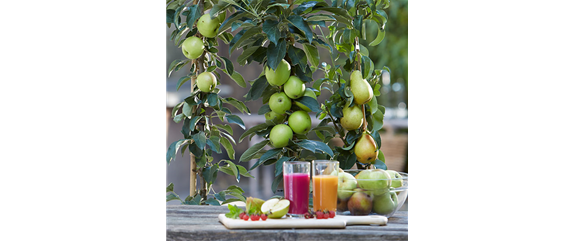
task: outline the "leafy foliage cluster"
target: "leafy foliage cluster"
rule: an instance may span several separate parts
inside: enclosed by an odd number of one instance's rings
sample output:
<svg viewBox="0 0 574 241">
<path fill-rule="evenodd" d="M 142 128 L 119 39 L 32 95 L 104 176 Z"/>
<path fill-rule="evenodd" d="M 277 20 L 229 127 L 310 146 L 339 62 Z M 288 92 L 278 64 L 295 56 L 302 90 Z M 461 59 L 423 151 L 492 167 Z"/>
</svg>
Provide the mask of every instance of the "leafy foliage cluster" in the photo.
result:
<svg viewBox="0 0 574 241">
<path fill-rule="evenodd" d="M 264 150 L 269 143 L 269 134 L 275 123 L 271 121 L 254 126 L 242 134 L 239 142 L 257 135 L 265 139 L 252 146 L 241 155 L 240 162 L 259 159 L 249 170 L 250 171 L 261 165 L 275 165 L 275 178 L 272 185 L 273 192 L 282 180 L 282 163 L 286 161 L 301 160 L 332 159 L 339 161 L 341 168 L 347 169 L 356 164 L 360 168 L 369 168 L 371 164 L 364 165 L 356 161 L 353 146 L 363 131 L 367 131 L 375 140 L 379 149 L 381 144 L 378 132 L 382 127 L 385 107 L 378 104 L 376 97 L 362 107 L 367 123 L 356 130 L 347 131 L 341 127 L 342 110 L 345 105 L 352 106 L 354 96 L 345 77 L 354 70 L 359 70 L 374 91 L 375 96 L 379 97 L 383 71 L 390 72 L 389 68 L 376 69 L 367 48 L 358 41 L 367 37 L 367 24 L 377 26 L 377 37 L 368 45 L 377 46 L 385 37 L 384 27 L 388 17 L 384 10 L 390 6 L 390 0 L 338 0 L 334 1 L 278 0 L 205 0 L 202 7 L 184 0 L 168 1 L 167 22 L 176 26 L 172 39 L 179 47 L 185 38 L 196 35 L 195 21 L 203 13 L 209 11 L 210 16 L 214 18 L 222 14 L 231 13 L 219 27 L 217 37 L 229 46 L 229 52 L 242 51 L 236 60 L 241 66 L 256 62 L 274 70 L 284 58 L 291 66 L 291 74 L 298 77 L 319 96 L 324 89 L 332 94 L 325 103 L 319 104 L 316 99 L 306 96 L 294 100 L 309 108 L 322 121 L 306 135 L 296 134 L 286 147 Z M 168 164 L 180 147 L 187 148 L 199 159 L 198 165 L 205 181 L 211 185 L 219 170 L 234 175 L 239 179 L 240 175 L 249 176 L 248 171 L 228 160 L 213 162 L 212 151 L 221 151 L 218 142 L 222 143 L 230 158 L 234 159 L 231 143 L 235 143 L 226 124 L 214 125 L 210 118 L 217 116 L 222 121 L 238 124 L 244 128 L 242 120 L 221 104 L 226 103 L 245 113 L 250 113 L 244 104 L 232 98 L 220 98 L 216 92 L 208 94 L 197 92 L 196 88 L 192 88 L 192 95 L 173 109 L 174 122 L 184 121 L 183 139 L 173 143 L 167 153 Z M 206 45 L 204 68 L 208 71 L 218 70 L 230 76 L 239 86 L 246 87 L 246 83 L 235 70 L 231 61 L 217 55 L 215 39 L 204 38 Z M 259 78 L 249 82 L 251 86 L 245 97 L 246 102 L 261 99 L 263 106 L 256 112 L 261 115 L 270 111 L 268 103 L 271 95 L 281 91 L 281 87 L 269 85 L 262 71 Z M 193 62 L 190 75 L 180 79 L 178 87 L 198 73 L 197 63 Z M 330 64 L 322 61 L 319 55 L 319 47 L 329 52 Z M 374 167 L 386 169 L 383 155 L 380 151 Z M 344 145 L 333 148 L 327 145 L 334 138 L 342 138 Z M 170 71 L 176 71 L 187 63 L 183 60 L 172 64 Z M 312 74 L 318 70 L 324 72 L 324 77 L 314 81 Z M 196 197 L 188 197 L 185 202 L 212 204 L 203 200 L 193 201 Z M 308 137 L 312 133 L 316 134 L 321 141 L 312 140 Z M 233 187 L 222 192 L 228 194 L 237 189 Z M 288 114 L 300 108 L 294 105 Z M 205 108 L 214 109 L 211 113 L 206 112 Z M 214 198 L 221 197 L 220 191 Z M 177 114 L 181 106 L 182 112 Z M 338 66 L 337 62 L 345 63 Z"/>
</svg>

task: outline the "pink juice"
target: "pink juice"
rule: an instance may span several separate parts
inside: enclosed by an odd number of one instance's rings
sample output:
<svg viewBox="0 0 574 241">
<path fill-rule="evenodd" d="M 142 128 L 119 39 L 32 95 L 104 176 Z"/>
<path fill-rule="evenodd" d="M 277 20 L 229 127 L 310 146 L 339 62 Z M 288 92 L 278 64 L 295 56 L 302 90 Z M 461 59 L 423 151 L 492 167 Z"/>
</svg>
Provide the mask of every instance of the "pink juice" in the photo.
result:
<svg viewBox="0 0 574 241">
<path fill-rule="evenodd" d="M 284 174 L 284 194 L 285 198 L 289 200 L 290 204 L 289 213 L 292 214 L 303 214 L 308 212 L 309 196 L 309 190 L 310 178 L 309 174 L 305 173 L 291 173 L 289 174 Z"/>
</svg>

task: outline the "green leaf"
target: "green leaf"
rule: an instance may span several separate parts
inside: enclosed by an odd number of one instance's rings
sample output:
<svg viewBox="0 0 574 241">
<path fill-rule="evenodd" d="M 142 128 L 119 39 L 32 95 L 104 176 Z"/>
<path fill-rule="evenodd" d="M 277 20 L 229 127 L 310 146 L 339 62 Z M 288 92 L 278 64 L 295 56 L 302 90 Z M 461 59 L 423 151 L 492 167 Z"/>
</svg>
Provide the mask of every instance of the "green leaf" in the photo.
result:
<svg viewBox="0 0 574 241">
<path fill-rule="evenodd" d="M 246 86 L 245 80 L 244 79 L 241 74 L 240 74 L 237 72 L 232 72 L 234 73 L 230 76 L 240 87 L 245 88 Z"/>
<path fill-rule="evenodd" d="M 217 200 L 221 201 L 225 201 L 226 200 L 225 195 L 225 191 L 221 191 L 221 192 L 214 194 L 214 196 Z"/>
<path fill-rule="evenodd" d="M 246 169 L 246 168 L 240 165 L 236 165 L 240 173 L 240 175 L 247 177 L 254 178 L 256 178 L 250 174 Z"/>
<path fill-rule="evenodd" d="M 179 200 L 181 201 L 180 197 L 176 194 L 172 192 L 166 195 L 166 202 L 168 202 L 174 200 Z"/>
<path fill-rule="evenodd" d="M 303 49 L 308 59 L 312 66 L 316 68 L 319 64 L 319 54 L 317 49 L 315 46 L 308 44 L 303 44 Z"/>
<path fill-rule="evenodd" d="M 320 7 L 318 8 L 314 8 L 313 11 L 325 11 L 329 12 L 334 13 L 333 17 L 338 16 L 344 17 L 350 21 L 353 18 L 348 14 L 350 13 L 346 10 L 342 8 L 332 7 Z"/>
<path fill-rule="evenodd" d="M 224 99 L 224 102 L 230 104 L 236 108 L 238 110 L 243 113 L 250 113 L 249 109 L 247 107 L 243 102 L 239 101 L 236 99 L 232 97 L 228 97 Z"/>
<path fill-rule="evenodd" d="M 209 13 L 210 13 L 210 16 L 212 19 L 219 15 L 219 13 L 225 11 L 229 6 L 231 4 L 224 1 L 220 1 L 212 7 Z"/>
<path fill-rule="evenodd" d="M 245 130 L 245 125 L 241 118 L 236 115 L 226 115 L 227 121 L 227 122 L 232 123 L 238 124 L 241 128 Z"/>
<path fill-rule="evenodd" d="M 254 134 L 257 132 L 268 128 L 270 125 L 266 123 L 261 123 L 263 124 L 259 124 L 249 129 L 242 134 L 239 139 L 239 142 L 243 142 L 241 141 L 246 137 Z"/>
<path fill-rule="evenodd" d="M 214 150 L 219 154 L 221 153 L 220 138 L 221 137 L 215 136 L 210 136 L 210 138 L 206 140 L 207 145 L 209 145 L 210 149 Z"/>
<path fill-rule="evenodd" d="M 201 131 L 193 135 L 193 138 L 195 142 L 200 149 L 205 149 L 207 139 L 205 135 L 205 132 Z"/>
<path fill-rule="evenodd" d="M 271 110 L 268 104 L 264 104 L 266 105 L 262 105 L 258 111 L 258 115 L 265 115 L 267 113 L 271 111 Z"/>
<path fill-rule="evenodd" d="M 372 115 L 372 119 L 373 123 L 372 128 L 373 131 L 377 131 L 381 129 L 383 126 L 384 110 L 384 106 L 382 106 L 383 108 L 381 109 L 379 108 L 380 111 L 378 111 L 373 114 Z"/>
<path fill-rule="evenodd" d="M 372 60 L 367 56 L 361 56 L 362 62 L 361 60 L 361 65 L 364 79 L 369 79 L 369 78 L 372 74 L 374 70 L 374 64 Z"/>
<path fill-rule="evenodd" d="M 332 134 L 333 135 L 335 135 L 337 133 L 334 127 L 332 126 L 318 126 L 316 127 L 311 129 L 310 131 L 326 131 Z"/>
<path fill-rule="evenodd" d="M 207 167 L 204 168 L 202 172 L 203 178 L 204 178 L 206 183 L 208 183 L 208 185 L 211 185 L 215 180 L 217 176 L 217 172 L 219 171 L 219 166 L 218 164 L 214 164 L 214 165 Z"/>
<path fill-rule="evenodd" d="M 313 152 L 317 152 L 320 151 L 325 153 L 331 156 L 334 156 L 332 149 L 324 143 L 322 142 L 311 140 L 302 140 L 298 142 L 295 142 L 296 145 L 302 148 Z"/>
<path fill-rule="evenodd" d="M 380 169 L 387 170 L 387 166 L 386 166 L 385 162 L 382 161 L 378 159 L 376 159 L 374 166 L 378 169 Z M 381 153 L 383 152 L 378 152 Z M 384 154 L 383 157 L 384 159 Z"/>
<path fill-rule="evenodd" d="M 184 144 L 188 142 L 188 140 L 186 139 L 181 139 L 177 141 L 176 141 L 171 144 L 170 145 L 167 152 L 166 157 L 167 164 L 169 164 L 175 157 L 178 149 Z"/>
<path fill-rule="evenodd" d="M 246 63 L 248 58 L 252 56 L 260 47 L 261 46 L 250 46 L 246 48 L 245 47 L 242 53 L 242 54 L 237 57 L 237 62 L 241 65 L 245 65 L 242 63 Z M 244 87 L 246 86 L 241 86 Z"/>
<path fill-rule="evenodd" d="M 382 150 L 379 150 L 379 153 L 377 158 L 384 163 L 386 163 L 385 158 L 385 157 Z"/>
<path fill-rule="evenodd" d="M 231 174 L 226 172 L 226 173 L 235 177 L 238 183 L 240 178 L 238 169 L 237 169 L 236 165 L 232 162 L 228 160 L 223 160 L 229 165 L 225 167 L 226 169 L 227 167 L 231 172 Z M 220 169 L 224 168 L 224 167 L 223 167 L 219 169 L 222 170 Z"/>
<path fill-rule="evenodd" d="M 288 46 L 288 50 L 287 52 L 291 60 L 293 66 L 294 65 L 298 65 L 303 66 L 307 65 L 307 58 L 305 53 L 306 52 L 292 45 L 290 45 Z"/>
<path fill-rule="evenodd" d="M 218 33 L 224 32 L 225 31 L 231 27 L 234 22 L 244 17 L 247 17 L 251 15 L 250 13 L 246 12 L 238 11 L 233 14 L 226 19 L 219 28 L 218 31 Z"/>
<path fill-rule="evenodd" d="M 196 195 L 192 197 L 193 196 L 188 196 L 183 203 L 183 204 L 190 205 L 199 205 L 202 197 L 201 196 L 201 195 L 196 194 Z"/>
<path fill-rule="evenodd" d="M 361 35 L 363 20 L 364 15 L 356 15 L 353 21 L 353 25 L 354 29 L 358 31 L 359 32 L 359 36 Z"/>
<path fill-rule="evenodd" d="M 279 25 L 279 22 L 274 20 L 265 20 L 265 21 L 262 25 L 262 30 L 267 36 L 270 41 L 276 45 L 278 44 L 278 40 L 280 39 L 281 35 L 278 25 Z"/>
<path fill-rule="evenodd" d="M 177 59 L 173 61 L 172 62 L 168 69 L 168 77 L 174 72 L 178 71 L 181 67 L 185 66 L 186 64 L 190 62 L 190 59 L 181 60 L 177 60 Z"/>
<path fill-rule="evenodd" d="M 276 176 L 280 175 L 283 171 L 283 163 L 286 161 L 290 161 L 296 158 L 292 157 L 289 157 L 283 156 L 275 163 L 275 176 Z"/>
<path fill-rule="evenodd" d="M 182 110 L 182 112 L 185 116 L 190 117 L 194 114 L 193 113 L 192 106 L 190 105 L 186 102 L 184 102 Z"/>
<path fill-rule="evenodd" d="M 177 85 L 177 89 L 175 90 L 179 90 L 182 85 L 186 82 L 191 79 L 189 76 L 183 76 L 185 77 L 181 77 L 178 82 Z"/>
<path fill-rule="evenodd" d="M 244 41 L 257 34 L 262 32 L 262 31 L 261 27 L 249 27 L 240 37 L 239 34 L 234 37 L 230 43 L 231 43 L 229 51 L 229 55 L 230 54 Z M 239 35 L 239 37 L 236 41 L 236 36 L 237 38 Z"/>
<path fill-rule="evenodd" d="M 266 161 L 275 158 L 277 158 L 278 154 L 282 151 L 283 148 L 274 148 L 276 149 L 267 150 L 259 159 L 250 169 L 250 171 L 256 168 L 262 164 Z"/>
<path fill-rule="evenodd" d="M 231 134 L 233 134 L 233 130 L 232 127 L 226 124 L 218 124 L 214 125 L 216 128 L 225 130 L 226 131 Z"/>
<path fill-rule="evenodd" d="M 189 11 L 187 14 L 187 18 L 186 23 L 187 21 L 187 27 L 188 25 L 190 29 L 199 17 L 201 17 L 201 11 L 199 8 L 199 4 L 195 4 L 197 5 L 192 5 L 189 7 Z"/>
<path fill-rule="evenodd" d="M 246 95 L 246 97 L 245 95 L 246 101 L 255 100 L 261 97 L 261 95 L 265 89 L 266 89 L 269 84 L 264 75 L 262 75 L 252 84 L 250 89 Z"/>
<path fill-rule="evenodd" d="M 385 31 L 380 29 L 379 28 L 377 36 L 370 44 L 369 42 L 369 46 L 375 46 L 377 45 L 384 39 L 385 35 Z"/>
<path fill-rule="evenodd" d="M 231 199 L 227 199 L 220 204 L 222 205 L 227 204 L 232 202 L 241 201 L 246 201 L 238 198 L 229 198 Z"/>
<path fill-rule="evenodd" d="M 269 140 L 265 140 L 263 141 L 258 143 L 254 145 L 249 148 L 242 154 L 240 158 L 240 162 L 245 162 L 251 160 L 253 156 L 263 149 L 269 142 Z"/>
<path fill-rule="evenodd" d="M 317 14 L 319 15 L 314 15 L 307 18 L 308 23 L 309 22 L 312 21 L 334 21 L 335 19 L 335 18 L 329 15 Z"/>
<path fill-rule="evenodd" d="M 283 59 L 285 57 L 286 51 L 286 44 L 285 39 L 281 39 L 278 43 L 277 45 L 273 43 L 269 43 L 267 53 L 267 64 L 271 69 L 276 70 L 278 65 Z"/>
<path fill-rule="evenodd" d="M 307 39 L 309 43 L 312 43 L 313 35 L 313 33 L 307 22 L 300 16 L 296 15 L 292 15 L 287 18 L 295 27 L 296 27 L 305 33 Z"/>
<path fill-rule="evenodd" d="M 225 214 L 226 217 L 232 219 L 236 219 L 240 216 L 238 215 L 243 212 L 243 210 L 235 205 L 231 206 L 233 205 L 228 204 L 228 206 L 229 212 Z"/>
<path fill-rule="evenodd" d="M 217 106 L 218 99 L 218 95 L 214 93 L 209 93 L 207 96 L 207 103 L 212 107 Z"/>
<path fill-rule="evenodd" d="M 213 206 L 221 206 L 221 203 L 220 205 L 219 201 L 214 198 L 210 198 L 206 200 L 205 199 L 205 203 Z"/>
<path fill-rule="evenodd" d="M 235 150 L 234 150 L 232 145 L 228 139 L 226 138 L 221 138 L 221 143 L 225 149 L 229 158 L 233 160 L 235 159 Z"/>
<path fill-rule="evenodd" d="M 319 104 L 317 100 L 314 98 L 308 96 L 304 96 L 296 100 L 296 102 L 300 103 L 307 107 L 313 112 L 321 112 L 321 109 Z"/>
<path fill-rule="evenodd" d="M 226 70 L 228 75 L 232 75 L 234 72 L 234 67 L 232 62 L 228 59 L 222 56 L 219 56 L 224 60 L 225 66 L 225 70 Z"/>
<path fill-rule="evenodd" d="M 166 189 L 166 192 L 172 192 L 174 187 L 174 184 L 172 183 L 170 183 Z"/>
</svg>

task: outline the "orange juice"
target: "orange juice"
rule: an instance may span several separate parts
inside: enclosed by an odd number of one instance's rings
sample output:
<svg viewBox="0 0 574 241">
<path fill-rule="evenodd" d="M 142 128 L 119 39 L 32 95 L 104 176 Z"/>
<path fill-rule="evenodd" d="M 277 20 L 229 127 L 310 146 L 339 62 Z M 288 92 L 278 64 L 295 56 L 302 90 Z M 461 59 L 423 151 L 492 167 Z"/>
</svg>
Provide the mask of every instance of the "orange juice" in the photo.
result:
<svg viewBox="0 0 574 241">
<path fill-rule="evenodd" d="M 317 176 L 313 176 L 313 207 L 314 211 L 323 210 L 336 211 L 337 205 L 337 196 L 338 180 L 338 176 L 324 175 L 319 175 Z"/>
</svg>

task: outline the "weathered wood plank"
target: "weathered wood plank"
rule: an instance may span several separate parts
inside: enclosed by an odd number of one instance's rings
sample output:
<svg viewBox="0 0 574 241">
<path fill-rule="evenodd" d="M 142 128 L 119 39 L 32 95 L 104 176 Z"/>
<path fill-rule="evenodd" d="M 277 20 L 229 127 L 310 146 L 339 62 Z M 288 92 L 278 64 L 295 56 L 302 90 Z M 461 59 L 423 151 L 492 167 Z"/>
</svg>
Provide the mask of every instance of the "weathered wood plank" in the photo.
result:
<svg viewBox="0 0 574 241">
<path fill-rule="evenodd" d="M 408 211 L 400 211 L 390 218 L 386 226 L 374 226 L 360 225 L 348 226 L 344 229 L 259 229 L 231 230 L 222 225 L 217 218 L 218 214 L 228 212 L 227 206 L 204 206 L 182 205 L 168 205 L 166 208 L 166 230 L 167 240 L 408 240 Z"/>
</svg>

